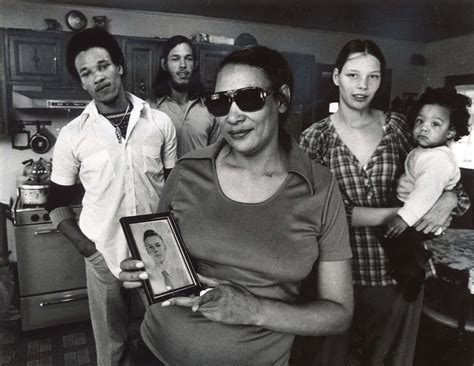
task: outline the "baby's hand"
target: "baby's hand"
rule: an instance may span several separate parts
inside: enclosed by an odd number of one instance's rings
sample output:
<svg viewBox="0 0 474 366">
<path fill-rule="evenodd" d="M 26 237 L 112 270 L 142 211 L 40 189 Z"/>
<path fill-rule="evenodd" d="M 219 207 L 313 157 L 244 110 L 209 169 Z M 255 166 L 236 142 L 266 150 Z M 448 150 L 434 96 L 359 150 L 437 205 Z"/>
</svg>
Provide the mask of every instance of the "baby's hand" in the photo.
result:
<svg viewBox="0 0 474 366">
<path fill-rule="evenodd" d="M 390 238 L 394 238 L 399 236 L 408 226 L 408 225 L 400 216 L 396 215 L 389 223 L 385 235 L 385 237 Z"/>
</svg>

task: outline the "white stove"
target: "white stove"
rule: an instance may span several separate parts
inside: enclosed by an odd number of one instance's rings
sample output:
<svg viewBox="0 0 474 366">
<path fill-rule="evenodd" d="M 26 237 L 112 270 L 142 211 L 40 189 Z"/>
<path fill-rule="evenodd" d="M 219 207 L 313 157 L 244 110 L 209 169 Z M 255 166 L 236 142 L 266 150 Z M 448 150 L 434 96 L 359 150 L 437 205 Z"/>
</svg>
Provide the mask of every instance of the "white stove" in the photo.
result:
<svg viewBox="0 0 474 366">
<path fill-rule="evenodd" d="M 31 205 L 25 204 L 21 201 L 20 196 L 18 196 L 14 206 L 13 213 L 13 222 L 15 226 L 19 226 L 52 223 L 48 213 L 43 205 Z M 78 204 L 71 206 L 76 215 L 77 220 L 82 209 L 82 206 Z"/>
<path fill-rule="evenodd" d="M 17 255 L 18 274 L 22 325 L 23 331 L 90 319 L 89 315 L 84 258 L 75 248 L 53 225 L 46 209 L 41 205 L 29 205 L 23 204 L 19 195 L 13 208 L 12 215 Z M 76 205 L 72 207 L 78 220 L 82 206 Z"/>
</svg>

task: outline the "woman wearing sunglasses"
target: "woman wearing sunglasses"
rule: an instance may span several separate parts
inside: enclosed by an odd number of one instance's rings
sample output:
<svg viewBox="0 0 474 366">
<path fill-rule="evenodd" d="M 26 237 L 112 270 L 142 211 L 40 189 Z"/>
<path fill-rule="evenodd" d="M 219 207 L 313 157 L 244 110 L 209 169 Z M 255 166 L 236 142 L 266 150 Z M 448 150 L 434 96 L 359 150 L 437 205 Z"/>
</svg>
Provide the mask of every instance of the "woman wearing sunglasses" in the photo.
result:
<svg viewBox="0 0 474 366">
<path fill-rule="evenodd" d="M 217 76 L 215 92 L 205 100 L 209 111 L 216 116 L 224 139 L 211 146 L 195 151 L 180 159 L 167 181 L 158 208 L 173 213 L 202 283 L 211 290 L 201 296 L 174 298 L 148 308 L 141 330 L 144 341 L 156 357 L 169 365 L 288 365 L 294 335 L 324 335 L 341 333 L 348 328 L 352 314 L 352 288 L 347 224 L 342 201 L 334 177 L 323 167 L 313 162 L 280 126 L 289 109 L 292 79 L 290 70 L 284 58 L 277 52 L 261 46 L 234 51 L 224 59 Z M 144 265 L 136 260 L 127 260 L 122 263 L 121 277 L 127 287 L 138 287 L 140 279 L 148 276 L 140 270 Z M 317 299 L 311 302 L 298 302 L 301 282 L 314 267 L 315 274 L 313 286 L 317 291 Z"/>
<path fill-rule="evenodd" d="M 385 65 L 384 56 L 378 46 L 370 40 L 352 40 L 345 45 L 340 52 L 333 71 L 333 81 L 339 89 L 339 108 L 337 112 L 313 125 L 303 132 L 300 143 L 309 156 L 329 168 L 336 176 L 343 195 L 350 227 L 350 242 L 354 254 L 353 269 L 355 306 L 354 319 L 351 331 L 342 336 L 328 337 L 322 355 L 332 361 L 323 364 L 348 365 L 349 344 L 362 365 L 412 365 L 423 298 L 423 290 L 415 301 L 407 301 L 399 289 L 389 266 L 387 256 L 378 239 L 376 228 L 385 224 L 395 216 L 400 207 L 394 207 L 397 181 L 402 172 L 405 157 L 413 146 L 411 135 L 405 116 L 397 113 L 385 112 L 371 108 L 370 104 L 379 88 Z M 444 229 L 449 225 L 451 211 L 457 204 L 456 194 L 445 192 L 433 209 L 424 216 L 416 226 L 417 230 L 427 233 L 434 233 L 440 226 Z M 460 192 L 460 209 L 465 210 L 469 205 L 469 200 Z"/>
</svg>

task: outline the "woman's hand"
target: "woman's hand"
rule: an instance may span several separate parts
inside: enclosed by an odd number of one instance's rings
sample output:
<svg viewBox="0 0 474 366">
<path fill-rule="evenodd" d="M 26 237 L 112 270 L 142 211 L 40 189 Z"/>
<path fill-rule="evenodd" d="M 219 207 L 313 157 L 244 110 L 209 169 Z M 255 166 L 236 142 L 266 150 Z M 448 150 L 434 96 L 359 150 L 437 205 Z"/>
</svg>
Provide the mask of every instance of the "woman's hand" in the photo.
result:
<svg viewBox="0 0 474 366">
<path fill-rule="evenodd" d="M 136 288 L 142 286 L 142 280 L 148 279 L 148 273 L 144 271 L 144 262 L 130 258 L 127 258 L 120 263 L 120 267 L 122 270 L 119 274 L 119 278 L 123 283 L 124 288 Z"/>
<path fill-rule="evenodd" d="M 449 191 L 444 193 L 425 215 L 414 225 L 415 229 L 425 234 L 434 233 L 432 234 L 443 232 L 448 228 L 452 220 L 451 214 L 452 210 L 456 207 L 457 201 L 457 197 L 455 193 Z"/>
<path fill-rule="evenodd" d="M 199 276 L 201 283 L 211 289 L 198 297 L 176 297 L 163 302 L 162 306 L 176 305 L 181 306 L 191 307 L 192 311 L 198 311 L 204 316 L 210 320 L 227 324 L 256 324 L 256 320 L 252 318 L 258 314 L 260 305 L 259 300 L 244 288 L 229 281 L 218 280 L 200 275 Z"/>
<path fill-rule="evenodd" d="M 403 218 L 397 215 L 391 220 L 387 226 L 387 229 L 385 233 L 385 237 L 390 238 L 394 238 L 399 236 L 408 226 L 408 225 L 403 219 Z"/>
</svg>

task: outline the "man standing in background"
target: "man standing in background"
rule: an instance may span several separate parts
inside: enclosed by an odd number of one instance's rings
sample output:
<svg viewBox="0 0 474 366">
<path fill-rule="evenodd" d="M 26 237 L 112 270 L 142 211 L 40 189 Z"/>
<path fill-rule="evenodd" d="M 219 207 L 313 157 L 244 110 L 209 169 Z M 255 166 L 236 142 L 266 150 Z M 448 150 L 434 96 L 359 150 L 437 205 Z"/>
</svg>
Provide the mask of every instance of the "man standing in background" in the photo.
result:
<svg viewBox="0 0 474 366">
<path fill-rule="evenodd" d="M 176 35 L 167 40 L 162 51 L 158 73 L 155 81 L 153 97 L 149 101 L 151 107 L 164 112 L 169 116 L 175 125 L 177 136 L 177 154 L 178 158 L 192 150 L 212 144 L 218 139 L 220 131 L 215 118 L 207 110 L 203 102 L 204 89 L 199 77 L 198 64 L 196 52 L 190 40 L 186 36 Z"/>
<path fill-rule="evenodd" d="M 123 289 L 118 277 L 120 261 L 130 256 L 127 243 L 119 223 L 119 217 L 156 212 L 165 177 L 174 166 L 176 158 L 175 129 L 168 115 L 152 109 L 146 102 L 124 91 L 122 79 L 126 74 L 126 70 L 123 53 L 114 37 L 100 28 L 90 28 L 74 35 L 68 43 L 67 52 L 67 68 L 72 75 L 91 96 L 93 100 L 79 116 L 62 128 L 55 146 L 53 158 L 54 163 L 47 205 L 52 221 L 86 259 L 86 269 L 89 303 L 97 354 L 98 365 L 130 365 L 132 360 L 128 351 L 128 326 L 130 315 L 130 295 Z M 78 225 L 70 208 L 70 193 L 78 177 L 84 187 L 83 207 Z"/>
</svg>

